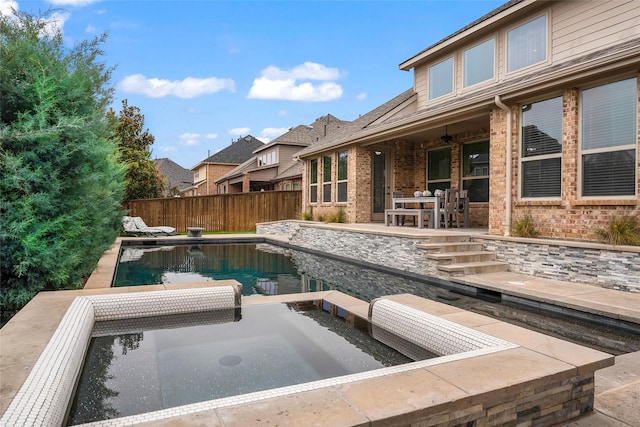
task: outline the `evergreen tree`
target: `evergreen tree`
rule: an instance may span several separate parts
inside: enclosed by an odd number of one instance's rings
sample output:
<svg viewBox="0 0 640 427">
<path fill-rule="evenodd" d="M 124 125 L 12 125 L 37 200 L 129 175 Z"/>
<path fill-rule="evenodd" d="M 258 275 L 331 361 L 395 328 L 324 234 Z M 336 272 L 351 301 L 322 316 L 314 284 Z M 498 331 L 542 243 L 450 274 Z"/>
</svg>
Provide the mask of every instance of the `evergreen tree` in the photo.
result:
<svg viewBox="0 0 640 427">
<path fill-rule="evenodd" d="M 100 49 L 106 35 L 65 48 L 60 30 L 48 27 L 45 14 L 39 17 L 19 12 L 11 16 L 0 14 L 0 279 L 0 306 L 3 311 L 23 307 L 38 291 L 81 287 L 83 279 L 91 273 L 103 252 L 112 245 L 121 228 L 124 169 L 117 158 L 117 146 L 105 114 L 113 91 L 108 85 L 112 70 L 98 60 L 103 53 Z"/>
<path fill-rule="evenodd" d="M 161 197 L 164 186 L 164 180 L 159 174 L 151 157 L 150 148 L 156 138 L 146 129 L 143 133 L 144 121 L 144 115 L 140 114 L 140 108 L 133 106 L 129 106 L 126 98 L 122 103 L 122 109 L 118 115 L 111 109 L 108 114 L 109 118 L 114 122 L 121 158 L 127 168 L 125 176 L 126 181 L 125 192 L 125 200 L 156 198 Z"/>
</svg>

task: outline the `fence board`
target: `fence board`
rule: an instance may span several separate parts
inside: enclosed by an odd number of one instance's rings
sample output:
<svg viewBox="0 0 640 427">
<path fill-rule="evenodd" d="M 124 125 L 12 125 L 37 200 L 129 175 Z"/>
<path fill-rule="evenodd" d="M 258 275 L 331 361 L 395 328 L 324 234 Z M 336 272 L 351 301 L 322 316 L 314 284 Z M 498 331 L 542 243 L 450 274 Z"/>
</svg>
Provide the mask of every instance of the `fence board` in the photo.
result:
<svg viewBox="0 0 640 427">
<path fill-rule="evenodd" d="M 255 230 L 256 223 L 298 218 L 302 204 L 302 196 L 301 191 L 268 191 L 260 192 L 174 198 L 136 200 L 124 201 L 123 208 L 132 216 L 140 216 L 148 226 L 157 226 L 161 225 L 175 227 L 178 232 L 186 232 L 188 227 L 203 227 L 208 231 L 236 231 Z"/>
</svg>

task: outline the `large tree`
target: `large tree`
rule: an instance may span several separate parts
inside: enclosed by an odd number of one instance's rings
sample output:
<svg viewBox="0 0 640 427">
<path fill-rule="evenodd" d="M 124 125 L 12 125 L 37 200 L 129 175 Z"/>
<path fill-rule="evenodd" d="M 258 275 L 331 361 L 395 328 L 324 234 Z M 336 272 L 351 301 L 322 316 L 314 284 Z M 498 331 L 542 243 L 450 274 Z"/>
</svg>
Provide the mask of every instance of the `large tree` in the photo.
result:
<svg viewBox="0 0 640 427">
<path fill-rule="evenodd" d="M 47 13 L 38 17 L 21 12 L 11 16 L 0 14 L 0 282 L 0 302 L 2 311 L 22 307 L 37 291 L 81 287 L 83 279 L 91 273 L 103 252 L 111 246 L 121 229 L 124 168 L 119 161 L 113 132 L 105 115 L 114 90 L 108 85 L 112 69 L 98 60 L 103 54 L 100 48 L 107 35 L 78 43 L 72 48 L 65 47 L 60 30 L 47 22 Z"/>
<path fill-rule="evenodd" d="M 119 142 L 119 150 L 122 160 L 127 168 L 126 175 L 125 200 L 154 198 L 161 197 L 165 182 L 159 174 L 151 157 L 150 148 L 155 139 L 148 129 L 144 130 L 144 117 L 138 107 L 128 105 L 126 98 L 122 103 L 122 109 L 118 115 L 111 109 L 108 114 L 109 118 L 113 121 Z"/>
</svg>

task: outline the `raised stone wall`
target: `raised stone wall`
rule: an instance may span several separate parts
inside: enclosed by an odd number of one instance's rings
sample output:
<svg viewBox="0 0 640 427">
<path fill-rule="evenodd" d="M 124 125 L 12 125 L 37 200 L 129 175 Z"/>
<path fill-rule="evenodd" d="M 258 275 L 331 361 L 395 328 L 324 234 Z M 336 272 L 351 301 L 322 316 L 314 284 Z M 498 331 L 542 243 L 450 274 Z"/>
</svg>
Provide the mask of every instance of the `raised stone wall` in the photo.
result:
<svg viewBox="0 0 640 427">
<path fill-rule="evenodd" d="M 485 249 L 496 253 L 498 259 L 509 263 L 511 271 L 542 277 L 565 281 L 595 285 L 605 288 L 635 292 L 640 292 L 640 248 L 629 247 L 618 250 L 602 248 L 601 245 L 584 243 L 564 244 L 560 243 L 554 244 L 549 241 L 538 239 L 526 239 L 505 238 L 494 236 L 474 237 L 475 241 L 482 242 Z"/>
</svg>

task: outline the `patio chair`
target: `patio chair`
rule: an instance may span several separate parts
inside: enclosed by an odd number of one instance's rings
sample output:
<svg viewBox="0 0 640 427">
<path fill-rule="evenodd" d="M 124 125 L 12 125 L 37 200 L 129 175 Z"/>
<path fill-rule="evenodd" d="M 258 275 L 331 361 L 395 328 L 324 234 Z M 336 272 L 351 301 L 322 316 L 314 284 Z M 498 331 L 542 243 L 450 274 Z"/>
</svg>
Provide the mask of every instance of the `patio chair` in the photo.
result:
<svg viewBox="0 0 640 427">
<path fill-rule="evenodd" d="M 392 197 L 393 199 L 398 198 L 403 198 L 404 196 L 404 192 L 399 191 L 395 191 L 393 192 L 392 193 Z M 407 208 L 405 203 L 403 203 L 398 206 L 393 206 L 393 208 L 400 208 L 404 209 Z M 405 221 L 405 215 L 400 218 L 401 225 L 404 225 Z M 416 225 L 415 222 L 415 216 L 413 220 L 414 222 L 414 226 Z"/>
<path fill-rule="evenodd" d="M 460 202 L 460 197 L 459 190 L 455 189 L 446 189 L 445 191 L 444 198 L 441 202 L 440 211 L 440 225 L 444 224 L 445 228 L 448 228 L 453 225 L 454 219 L 458 228 L 459 226 L 458 214 L 459 210 L 458 206 Z"/>
<path fill-rule="evenodd" d="M 123 216 L 123 233 L 128 235 L 139 236 L 177 235 L 178 234 L 173 227 L 164 226 L 148 227 L 141 217 L 137 217 Z"/>
</svg>

